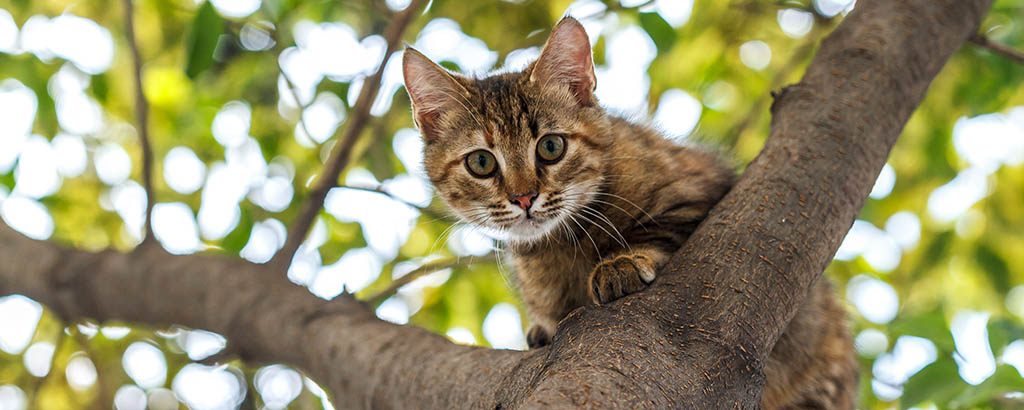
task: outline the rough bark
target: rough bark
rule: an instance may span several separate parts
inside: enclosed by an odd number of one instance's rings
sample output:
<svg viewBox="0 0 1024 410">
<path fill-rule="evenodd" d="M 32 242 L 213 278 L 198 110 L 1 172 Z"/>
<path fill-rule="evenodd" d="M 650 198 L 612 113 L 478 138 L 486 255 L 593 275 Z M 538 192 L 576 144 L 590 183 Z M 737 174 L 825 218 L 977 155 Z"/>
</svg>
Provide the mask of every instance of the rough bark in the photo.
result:
<svg viewBox="0 0 1024 410">
<path fill-rule="evenodd" d="M 811 287 L 820 276 L 856 216 L 901 129 L 950 55 L 974 32 L 992 0 L 860 0 L 857 7 L 823 43 L 801 82 L 782 91 L 772 108 L 774 117 L 768 142 L 737 185 L 672 260 L 650 289 L 608 305 L 579 309 L 562 322 L 550 348 L 526 352 L 503 351 L 454 345 L 423 329 L 384 323 L 348 295 L 326 302 L 287 282 L 281 272 L 230 257 L 206 255 L 174 256 L 150 247 L 129 254 L 112 251 L 92 253 L 28 239 L 0 224 L 0 294 L 22 293 L 43 303 L 65 318 L 114 319 L 158 325 L 175 323 L 220 332 L 243 359 L 258 362 L 283 362 L 295 365 L 332 390 L 339 407 L 414 408 L 465 406 L 497 408 L 538 407 L 757 408 L 763 383 L 761 370 L 766 356 Z"/>
</svg>

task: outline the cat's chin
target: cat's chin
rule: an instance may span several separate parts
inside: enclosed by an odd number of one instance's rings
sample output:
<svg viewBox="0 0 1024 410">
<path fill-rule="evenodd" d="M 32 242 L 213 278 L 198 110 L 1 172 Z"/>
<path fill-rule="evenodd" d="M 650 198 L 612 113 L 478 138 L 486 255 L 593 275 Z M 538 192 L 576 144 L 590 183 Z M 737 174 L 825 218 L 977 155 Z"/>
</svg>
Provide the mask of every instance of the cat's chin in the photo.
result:
<svg viewBox="0 0 1024 410">
<path fill-rule="evenodd" d="M 505 228 L 504 228 L 506 240 L 511 242 L 526 243 L 530 243 L 538 241 L 548 236 L 557 225 L 557 219 L 549 219 L 541 220 L 534 218 L 529 219 L 523 219 Z"/>
</svg>

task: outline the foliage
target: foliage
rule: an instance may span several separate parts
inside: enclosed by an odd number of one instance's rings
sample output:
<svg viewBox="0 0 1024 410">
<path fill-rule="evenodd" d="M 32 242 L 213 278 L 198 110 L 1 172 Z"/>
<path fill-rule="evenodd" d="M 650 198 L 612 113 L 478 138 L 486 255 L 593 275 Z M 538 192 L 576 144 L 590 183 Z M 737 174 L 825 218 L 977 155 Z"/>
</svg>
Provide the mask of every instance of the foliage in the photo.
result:
<svg viewBox="0 0 1024 410">
<path fill-rule="evenodd" d="M 1024 213 L 1020 212 L 1024 182 L 1024 66 L 966 43 L 936 80 L 906 128 L 857 224 L 826 273 L 849 300 L 850 323 L 863 362 L 861 408 L 932 406 L 940 408 L 1020 407 L 1024 393 L 1024 257 Z M 140 0 L 135 4 L 136 36 L 143 58 L 144 93 L 150 102 L 157 203 L 182 205 L 197 245 L 179 252 L 220 252 L 263 262 L 284 241 L 278 229 L 293 219 L 338 137 L 364 78 L 376 69 L 379 35 L 394 13 L 387 5 L 401 1 L 264 0 L 246 14 L 222 1 Z M 834 1 L 696 1 L 687 19 L 656 8 L 667 2 L 479 1 L 434 0 L 425 14 L 415 18 L 404 39 L 421 48 L 415 33 L 456 22 L 458 48 L 441 63 L 452 69 L 481 72 L 542 45 L 547 32 L 569 7 L 597 37 L 598 96 L 627 96 L 606 103 L 629 114 L 654 115 L 669 133 L 723 149 L 740 168 L 756 155 L 768 134 L 770 92 L 799 79 L 820 38 L 842 19 Z M 73 135 L 87 149 L 88 168 L 62 174 L 57 192 L 23 196 L 44 206 L 55 228 L 44 237 L 78 247 L 130 249 L 139 242 L 137 217 L 123 201 L 139 184 L 103 176 L 110 146 L 120 147 L 131 157 L 130 180 L 141 181 L 141 153 L 133 122 L 134 98 L 131 59 L 118 1 L 9 0 L 0 4 L 21 30 L 21 47 L 0 52 L 0 81 L 15 79 L 37 97 L 31 130 L 59 154 L 58 135 Z M 181 401 L 198 400 L 175 376 L 197 360 L 188 329 L 157 329 L 118 324 L 65 323 L 46 311 L 31 336 L 31 345 L 53 343 L 52 370 L 40 378 L 27 372 L 24 346 L 0 351 L 0 386 L 13 385 L 25 393 L 30 408 L 79 408 L 95 403 L 108 407 L 124 386 L 147 384 L 128 374 L 125 350 L 138 341 L 159 348 L 166 366 L 164 382 L 145 386 L 152 407 L 173 388 Z M 382 228 L 355 214 L 358 200 L 387 201 L 380 193 L 343 194 L 341 189 L 331 192 L 339 202 L 321 212 L 305 253 L 307 271 L 294 267 L 288 277 L 328 298 L 342 291 L 342 284 L 369 298 L 430 257 L 451 258 L 489 252 L 468 250 L 482 241 L 447 217 L 439 200 L 423 205 L 407 234 L 396 228 L 394 252 L 367 231 Z M 502 304 L 520 306 L 505 265 L 501 264 L 468 262 L 425 277 L 380 304 L 379 316 L 418 325 L 462 341 L 520 347 L 523 334 Z M 400 189 L 403 178 L 417 172 L 417 160 L 402 157 L 412 123 L 406 94 L 385 86 L 339 185 L 373 186 L 377 181 L 407 202 L 419 202 L 414 191 Z M 30 16 L 53 18 L 65 14 L 88 18 L 109 31 L 114 56 L 108 68 L 91 72 L 67 50 L 55 54 L 26 43 Z M 1024 4 L 1019 0 L 998 0 L 981 30 L 991 40 L 1024 50 Z M 289 396 L 259 383 L 258 368 L 225 357 L 247 391 L 231 404 L 245 407 L 276 406 L 267 397 Z M 102 125 L 77 133 L 61 89 L 70 81 L 83 81 L 82 93 L 101 110 Z M 365 66 L 311 80 L 291 71 L 287 56 L 297 45 L 340 67 L 350 63 Z M 219 221 L 203 219 L 203 207 L 232 185 L 241 186 L 236 219 L 221 236 L 207 232 Z M 185 170 L 165 168 L 169 151 L 186 146 L 203 164 L 202 189 L 182 189 L 169 182 Z M 625 91 L 615 90 L 622 48 L 651 49 L 653 61 L 626 75 Z M 7 169 L 0 151 L 0 200 L 9 205 L 26 183 L 13 160 Z M 215 132 L 215 118 L 228 111 L 246 113 L 239 141 L 227 141 Z M 89 357 L 98 377 L 87 386 L 73 387 L 73 358 Z M 319 387 L 306 381 L 289 408 L 321 408 Z M 316 38 L 316 30 L 350 30 L 359 48 Z M 216 169 L 238 163 L 255 174 L 232 174 L 233 184 L 212 183 Z M 274 178 L 283 178 L 292 190 L 283 206 L 274 205 L 268 188 Z M 26 162 L 27 143 L 0 135 L 0 147 Z M 700 121 L 676 126 L 667 119 L 688 110 Z M 760 44 L 771 51 L 765 67 L 758 68 Z M 157 236 L 173 252 L 173 228 L 163 237 Z M 620 106 L 639 90 L 642 94 L 631 108 Z M 17 228 L 12 211 L 4 208 L 4 220 Z M 0 332 L 16 326 L 0 315 Z M 356 260 L 356 249 L 368 249 L 373 256 Z M 9 92 L 14 83 L 3 82 L 0 93 Z M 131 326 L 126 335 L 113 326 Z"/>
</svg>

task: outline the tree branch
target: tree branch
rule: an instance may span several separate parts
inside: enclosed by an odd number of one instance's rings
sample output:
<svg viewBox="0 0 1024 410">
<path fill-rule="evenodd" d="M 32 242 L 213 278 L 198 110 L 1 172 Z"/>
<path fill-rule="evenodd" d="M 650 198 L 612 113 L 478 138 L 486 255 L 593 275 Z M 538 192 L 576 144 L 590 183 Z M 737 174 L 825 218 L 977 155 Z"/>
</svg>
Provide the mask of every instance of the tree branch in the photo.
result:
<svg viewBox="0 0 1024 410">
<path fill-rule="evenodd" d="M 152 171 L 153 167 L 153 153 L 150 141 L 148 127 L 148 113 L 149 105 L 143 90 L 141 64 L 141 56 L 136 41 L 133 19 L 133 0 L 124 0 L 124 23 L 126 34 L 126 39 L 132 54 L 132 59 L 135 90 L 135 115 L 142 152 L 142 178 L 147 200 L 145 214 L 145 235 L 141 245 L 153 244 L 156 239 L 153 231 L 151 219 L 156 199 L 154 191 Z"/>
<path fill-rule="evenodd" d="M 774 115 L 769 141 L 736 186 L 714 210 L 648 289 L 606 305 L 578 308 L 561 321 L 550 347 L 520 353 L 455 345 L 427 330 L 384 323 L 348 294 L 327 302 L 288 282 L 276 268 L 218 255 L 172 256 L 155 246 L 127 254 L 111 250 L 93 253 L 28 239 L 0 224 L 0 294 L 20 293 L 42 302 L 63 318 L 114 319 L 158 325 L 176 323 L 223 333 L 244 360 L 288 363 L 304 370 L 352 408 L 446 408 L 457 406 L 496 408 L 566 408 L 589 407 L 654 408 L 758 408 L 763 381 L 762 369 L 772 346 L 828 263 L 854 220 L 901 129 L 950 55 L 975 31 L 992 0 L 863 0 L 824 41 L 800 83 L 784 89 L 771 109 Z"/>
<path fill-rule="evenodd" d="M 1021 64 L 1024 64 L 1024 53 L 1016 50 L 1006 45 L 992 41 L 985 36 L 981 34 L 976 33 L 967 40 L 974 44 L 987 49 L 996 54 L 1004 57 Z"/>
<path fill-rule="evenodd" d="M 377 71 L 370 77 L 366 78 L 356 102 L 352 116 L 348 119 L 344 134 L 336 144 L 314 188 L 310 192 L 295 220 L 292 221 L 285 244 L 269 263 L 279 269 L 286 269 L 309 230 L 312 223 L 322 207 L 328 191 L 337 185 L 338 178 L 350 160 L 350 153 L 361 132 L 369 120 L 370 110 L 379 90 L 381 80 L 389 58 L 398 49 L 403 33 L 425 0 L 412 0 L 407 8 L 393 17 L 383 34 L 387 42 L 387 47 Z"/>
<path fill-rule="evenodd" d="M 395 294 L 400 288 L 428 274 L 447 269 L 475 264 L 495 262 L 498 258 L 492 253 L 478 257 L 452 258 L 446 260 L 431 262 L 423 265 L 409 272 L 391 283 L 389 287 L 364 299 L 364 302 L 370 305 L 376 305 Z"/>
</svg>

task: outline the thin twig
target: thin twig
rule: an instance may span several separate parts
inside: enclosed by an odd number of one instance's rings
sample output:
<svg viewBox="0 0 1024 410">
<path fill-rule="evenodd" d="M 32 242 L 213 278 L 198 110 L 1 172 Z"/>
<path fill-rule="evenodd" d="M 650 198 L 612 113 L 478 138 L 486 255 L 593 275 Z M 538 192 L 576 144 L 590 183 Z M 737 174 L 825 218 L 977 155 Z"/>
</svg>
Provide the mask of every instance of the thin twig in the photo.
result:
<svg viewBox="0 0 1024 410">
<path fill-rule="evenodd" d="M 493 252 L 482 256 L 474 257 L 454 258 L 428 263 L 413 270 L 401 277 L 395 280 L 385 289 L 366 298 L 365 302 L 371 305 L 375 305 L 394 295 L 400 288 L 428 274 L 442 270 L 462 266 L 466 266 L 474 264 L 489 263 L 496 261 L 496 256 Z"/>
<path fill-rule="evenodd" d="M 968 38 L 968 41 L 974 44 L 987 49 L 994 53 L 1014 61 L 1021 64 L 1024 64 L 1024 53 L 1004 44 L 992 41 L 982 34 L 975 34 Z"/>
<path fill-rule="evenodd" d="M 151 221 L 152 212 L 156 201 L 154 192 L 152 172 L 153 164 L 153 154 L 148 131 L 148 113 L 149 105 L 143 91 L 140 53 L 136 41 L 133 20 L 133 5 L 132 0 L 124 0 L 124 22 L 127 42 L 131 51 L 136 91 L 135 96 L 135 118 L 142 150 L 142 178 L 147 200 L 145 215 L 145 236 L 141 245 L 154 244 L 155 238 Z"/>
<path fill-rule="evenodd" d="M 305 238 L 316 216 L 323 206 L 324 201 L 329 190 L 337 185 L 338 177 L 348 164 L 351 151 L 361 132 L 369 120 L 371 106 L 377 95 L 382 77 L 389 58 L 399 47 L 403 33 L 425 0 L 412 0 L 406 9 L 395 15 L 384 31 L 387 47 L 377 71 L 370 77 L 365 79 L 361 92 L 356 102 L 352 116 L 348 119 L 345 133 L 334 147 L 322 173 L 291 226 L 284 247 L 278 252 L 270 263 L 281 269 L 287 268 L 293 256 Z"/>
<path fill-rule="evenodd" d="M 398 197 L 386 190 L 383 186 L 378 184 L 377 186 L 363 186 L 347 185 L 339 186 L 338 188 L 357 190 L 381 194 L 387 196 L 391 199 L 418 210 L 424 214 L 437 219 L 449 220 L 454 219 L 450 216 L 444 214 L 433 209 L 428 206 L 424 206 L 413 203 Z"/>
<path fill-rule="evenodd" d="M 317 143 L 312 134 L 309 130 L 305 121 L 304 120 L 303 115 L 306 109 L 312 104 L 313 100 L 312 97 L 308 103 L 303 103 L 299 98 L 297 87 L 286 71 L 283 67 L 278 67 L 280 68 L 279 72 L 286 83 L 286 87 L 294 100 L 299 110 L 298 122 L 309 139 L 315 143 Z"/>
</svg>

